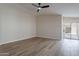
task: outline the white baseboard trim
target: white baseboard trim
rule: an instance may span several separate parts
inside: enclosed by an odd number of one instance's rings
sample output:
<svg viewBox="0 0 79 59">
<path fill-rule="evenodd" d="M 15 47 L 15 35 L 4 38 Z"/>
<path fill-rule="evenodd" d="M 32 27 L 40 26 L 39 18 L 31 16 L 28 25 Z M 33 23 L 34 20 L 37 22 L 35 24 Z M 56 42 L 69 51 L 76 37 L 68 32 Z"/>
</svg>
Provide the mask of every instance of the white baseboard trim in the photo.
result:
<svg viewBox="0 0 79 59">
<path fill-rule="evenodd" d="M 38 37 L 36 38 L 43 38 L 47 39 L 58 40 L 58 39 L 49 38 L 45 37 L 35 36 L 30 36 L 32 37 L 28 37 L 24 38 L 26 37 L 19 39 L 15 40 L 6 42 L 1 42 L 0 45 L 1 45 L 14 42 L 24 40 L 34 38 Z"/>
<path fill-rule="evenodd" d="M 37 37 L 35 36 L 30 36 L 32 37 L 28 37 L 24 38 L 26 37 L 19 39 L 15 40 L 6 42 L 0 42 L 0 46 L 1 45 L 13 42 L 19 41 L 32 38 Z"/>
</svg>

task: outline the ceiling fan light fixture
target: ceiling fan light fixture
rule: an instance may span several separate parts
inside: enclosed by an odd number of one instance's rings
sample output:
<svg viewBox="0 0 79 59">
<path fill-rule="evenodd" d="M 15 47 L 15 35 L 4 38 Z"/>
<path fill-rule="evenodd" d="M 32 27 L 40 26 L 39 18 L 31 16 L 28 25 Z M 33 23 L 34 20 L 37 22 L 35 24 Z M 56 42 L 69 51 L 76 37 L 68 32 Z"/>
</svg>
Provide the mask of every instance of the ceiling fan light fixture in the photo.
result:
<svg viewBox="0 0 79 59">
<path fill-rule="evenodd" d="M 42 8 L 39 7 L 38 9 L 40 10 Z"/>
</svg>

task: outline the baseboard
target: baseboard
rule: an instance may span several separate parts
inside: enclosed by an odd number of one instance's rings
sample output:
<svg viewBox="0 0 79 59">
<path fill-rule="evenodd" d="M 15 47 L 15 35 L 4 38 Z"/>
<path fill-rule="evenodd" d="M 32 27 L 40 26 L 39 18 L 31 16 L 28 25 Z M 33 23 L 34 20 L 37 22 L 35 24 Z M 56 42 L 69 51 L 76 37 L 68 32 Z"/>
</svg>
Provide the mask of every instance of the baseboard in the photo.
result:
<svg viewBox="0 0 79 59">
<path fill-rule="evenodd" d="M 45 39 L 43 38 L 47 39 L 58 40 L 62 40 L 60 39 L 48 37 L 38 36 L 37 37 L 41 38 Z"/>
<path fill-rule="evenodd" d="M 31 37 L 29 37 L 16 40 L 5 42 L 1 42 L 0 45 L 6 44 L 19 41 L 30 39 L 35 38 L 37 37 L 33 36 Z"/>
<path fill-rule="evenodd" d="M 21 41 L 29 39 L 35 39 L 33 38 L 37 39 L 35 38 L 40 39 L 50 39 L 52 38 L 39 37 L 32 36 L 32 37 L 25 38 L 17 40 L 11 41 L 0 43 L 0 45 L 11 43 L 19 41 Z M 53 39 L 51 40 L 59 40 L 57 39 Z"/>
<path fill-rule="evenodd" d="M 45 39 L 56 40 L 58 41 L 58 39 L 47 38 L 45 37 L 38 37 L 36 38 Z"/>
</svg>

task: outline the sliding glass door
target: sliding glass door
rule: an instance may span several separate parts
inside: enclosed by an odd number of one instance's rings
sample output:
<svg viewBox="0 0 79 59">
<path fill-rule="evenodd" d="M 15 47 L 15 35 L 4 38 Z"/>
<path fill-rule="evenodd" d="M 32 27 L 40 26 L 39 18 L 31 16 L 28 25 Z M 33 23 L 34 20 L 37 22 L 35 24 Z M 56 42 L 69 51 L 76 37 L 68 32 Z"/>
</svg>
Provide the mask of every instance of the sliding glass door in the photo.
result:
<svg viewBox="0 0 79 59">
<path fill-rule="evenodd" d="M 63 26 L 63 39 L 70 39 L 71 37 L 71 24 L 69 23 L 65 23 Z"/>
<path fill-rule="evenodd" d="M 65 39 L 69 39 L 78 40 L 79 38 L 78 39 L 79 33 L 79 23 L 65 23 L 63 27 L 63 38 Z"/>
<path fill-rule="evenodd" d="M 71 26 L 71 39 L 76 39 L 74 40 L 78 39 L 78 29 L 77 31 L 78 27 L 78 23 L 72 23 Z"/>
</svg>

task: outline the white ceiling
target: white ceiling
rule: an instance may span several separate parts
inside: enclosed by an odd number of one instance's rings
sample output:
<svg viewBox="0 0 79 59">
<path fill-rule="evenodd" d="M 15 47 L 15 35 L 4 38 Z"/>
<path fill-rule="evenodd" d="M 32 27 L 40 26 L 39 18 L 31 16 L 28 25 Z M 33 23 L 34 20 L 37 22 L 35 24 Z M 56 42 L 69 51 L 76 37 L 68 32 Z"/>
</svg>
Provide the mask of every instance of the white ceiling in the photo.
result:
<svg viewBox="0 0 79 59">
<path fill-rule="evenodd" d="M 79 3 L 44 3 L 41 5 L 45 5 L 49 4 L 51 6 L 49 8 L 41 9 L 42 10 L 38 13 L 41 15 L 44 14 L 42 15 L 53 14 L 57 14 L 62 15 L 68 17 L 79 17 Z M 25 8 L 26 9 L 31 10 L 29 11 L 35 14 L 38 14 L 36 10 L 37 8 L 33 6 L 32 7 L 32 3 L 23 3 L 25 4 L 21 3 L 23 4 L 17 4 Z"/>
</svg>

